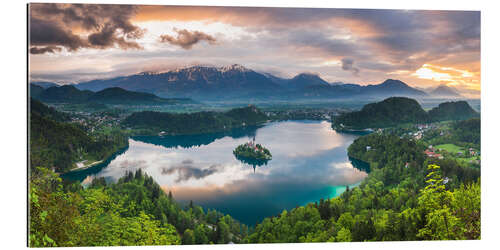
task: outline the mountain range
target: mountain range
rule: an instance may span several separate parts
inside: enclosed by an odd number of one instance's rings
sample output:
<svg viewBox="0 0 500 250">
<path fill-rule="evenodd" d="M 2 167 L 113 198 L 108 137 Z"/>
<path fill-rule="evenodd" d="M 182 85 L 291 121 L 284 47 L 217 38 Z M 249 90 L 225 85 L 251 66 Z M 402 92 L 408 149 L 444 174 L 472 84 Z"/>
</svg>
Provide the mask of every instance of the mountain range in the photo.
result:
<svg viewBox="0 0 500 250">
<path fill-rule="evenodd" d="M 461 97 L 455 89 L 442 85 L 434 89 L 425 90 L 411 87 L 400 80 L 388 79 L 379 84 L 365 85 L 337 82 L 327 82 L 316 74 L 302 73 L 290 78 L 282 78 L 269 73 L 258 72 L 237 64 L 222 67 L 204 66 L 193 66 L 162 72 L 146 72 L 125 76 L 121 76 L 108 79 L 100 79 L 74 84 L 75 87 L 82 91 L 89 90 L 94 92 L 113 87 L 117 87 L 130 91 L 150 93 L 165 98 L 190 98 L 202 100 L 253 99 L 292 99 L 351 98 L 355 97 L 366 98 L 384 98 L 392 96 L 418 97 L 431 98 L 435 97 L 454 98 Z M 31 91 L 37 93 L 56 84 L 45 82 L 32 82 L 42 87 Z"/>
<path fill-rule="evenodd" d="M 256 99 L 321 98 L 350 98 L 356 96 L 385 97 L 396 95 L 414 97 L 424 97 L 429 95 L 423 91 L 413 88 L 401 81 L 389 79 L 380 84 L 370 85 L 365 86 L 354 84 L 329 83 L 315 74 L 303 73 L 289 79 L 278 77 L 268 73 L 260 73 L 237 64 L 223 67 L 195 66 L 177 69 L 164 72 L 145 72 L 137 74 L 106 79 L 94 80 L 74 85 L 81 90 L 99 91 L 111 87 L 118 87 L 128 90 L 152 93 L 162 97 L 183 97 L 203 100 L 210 99 L 220 100 L 233 99 Z"/>
<path fill-rule="evenodd" d="M 54 86 L 46 89 L 31 83 L 30 88 L 32 98 L 48 103 L 91 103 L 114 104 L 152 105 L 172 104 L 181 103 L 191 103 L 192 100 L 185 98 L 161 98 L 153 94 L 140 92 L 130 91 L 117 87 L 108 88 L 95 92 L 88 90 L 81 90 L 72 85 Z"/>
</svg>

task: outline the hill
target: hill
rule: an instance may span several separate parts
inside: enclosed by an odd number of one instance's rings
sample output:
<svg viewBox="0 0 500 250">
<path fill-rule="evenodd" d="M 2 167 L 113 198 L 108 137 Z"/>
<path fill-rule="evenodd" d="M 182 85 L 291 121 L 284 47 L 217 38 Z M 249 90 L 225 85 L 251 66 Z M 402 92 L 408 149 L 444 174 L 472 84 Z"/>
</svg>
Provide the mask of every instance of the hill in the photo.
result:
<svg viewBox="0 0 500 250">
<path fill-rule="evenodd" d="M 359 130 L 369 128 L 380 128 L 394 126 L 406 123 L 413 123 L 439 121 L 452 120 L 461 120 L 468 119 L 472 117 L 477 117 L 479 114 L 471 108 L 469 104 L 465 101 L 449 102 L 442 103 L 428 112 L 425 112 L 417 101 L 413 99 L 404 97 L 391 97 L 380 102 L 367 104 L 359 111 L 342 114 L 335 118 L 332 125 L 336 130 Z"/>
<path fill-rule="evenodd" d="M 343 114 L 335 118 L 333 126 L 339 129 L 362 129 L 369 128 L 388 127 L 403 123 L 416 122 L 423 122 L 428 120 L 427 114 L 416 100 L 403 97 L 391 97 L 380 102 L 367 104 L 359 111 Z"/>
<path fill-rule="evenodd" d="M 71 85 L 66 85 L 58 87 L 50 87 L 45 90 L 41 93 L 36 98 L 43 102 L 52 103 L 81 103 L 86 102 L 93 93 L 93 92 L 86 90 L 82 91 Z"/>
<path fill-rule="evenodd" d="M 106 138 L 92 138 L 76 125 L 62 121 L 66 120 L 66 115 L 46 106 L 35 100 L 31 102 L 30 119 L 29 118 L 30 126 L 29 140 L 30 146 L 30 166 L 34 171 L 36 167 L 42 166 L 53 169 L 58 172 L 64 172 L 72 169 L 77 161 L 84 159 L 90 159 L 101 160 L 108 157 L 114 152 L 128 144 L 127 138 L 120 134 L 113 134 Z"/>
<path fill-rule="evenodd" d="M 479 116 L 479 114 L 473 109 L 471 107 L 466 101 L 457 101 L 455 102 L 445 102 L 440 104 L 436 107 L 429 111 L 429 115 L 431 119 L 436 121 L 451 120 L 463 120 Z"/>
<path fill-rule="evenodd" d="M 269 118 L 261 111 L 252 105 L 248 107 L 233 109 L 226 112 L 209 112 L 183 113 L 179 114 L 163 112 L 146 111 L 136 112 L 127 117 L 121 124 L 136 129 L 140 129 L 149 131 L 149 133 L 156 134 L 163 131 L 167 134 L 171 135 L 188 134 L 195 134 L 230 130 L 231 128 L 255 125 L 266 121 Z"/>
<path fill-rule="evenodd" d="M 32 98 L 30 98 L 30 113 L 33 114 L 38 114 L 38 115 L 52 120 L 61 122 L 68 121 L 70 118 L 68 114 L 60 112 L 51 107 L 49 107 L 42 103 Z"/>
<path fill-rule="evenodd" d="M 81 90 L 72 85 L 66 85 L 58 87 L 51 87 L 44 90 L 35 85 L 31 85 L 31 96 L 34 98 L 47 103 L 88 103 L 109 104 L 152 105 L 177 104 L 180 103 L 192 103 L 192 100 L 185 98 L 172 98 L 168 99 L 159 97 L 153 94 L 130 91 L 116 87 L 108 88 L 97 92 L 93 92 L 88 90 Z"/>
<path fill-rule="evenodd" d="M 223 67 L 195 66 L 162 72 L 145 72 L 132 75 L 100 80 L 94 80 L 77 84 L 76 87 L 83 90 L 99 91 L 111 87 L 119 87 L 131 91 L 153 93 L 161 97 L 186 97 L 205 100 L 250 99 L 281 99 L 299 98 L 303 99 L 320 98 L 383 97 L 396 96 L 427 96 L 425 92 L 415 89 L 400 81 L 389 79 L 380 84 L 364 86 L 355 84 L 342 84 L 338 82 L 331 84 L 317 75 L 306 73 L 302 73 L 290 79 L 281 78 L 268 73 L 260 73 L 236 64 Z"/>
</svg>

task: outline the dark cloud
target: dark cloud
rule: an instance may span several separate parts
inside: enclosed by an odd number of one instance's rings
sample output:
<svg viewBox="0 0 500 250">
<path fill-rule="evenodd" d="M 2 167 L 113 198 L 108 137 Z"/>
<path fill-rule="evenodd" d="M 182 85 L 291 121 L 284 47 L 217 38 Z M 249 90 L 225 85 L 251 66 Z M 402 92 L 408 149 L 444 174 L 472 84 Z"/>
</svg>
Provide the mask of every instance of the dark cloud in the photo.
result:
<svg viewBox="0 0 500 250">
<path fill-rule="evenodd" d="M 29 51 L 44 53 L 59 51 L 64 48 L 70 51 L 75 51 L 81 48 L 93 48 L 102 49 L 114 47 L 118 47 L 122 49 L 140 49 L 141 47 L 135 40 L 142 37 L 145 31 L 132 24 L 130 20 L 136 13 L 138 7 L 126 5 L 102 5 L 80 4 L 50 4 L 36 3 L 30 5 L 30 46 L 44 46 L 45 49 L 36 48 Z"/>
<path fill-rule="evenodd" d="M 426 40 L 426 34 L 424 33 L 419 34 L 409 33 L 390 33 L 382 35 L 372 38 L 374 42 L 384 46 L 387 51 L 404 52 L 402 53 L 409 54 L 414 53 L 425 49 L 426 45 L 428 45 L 430 41 Z"/>
<path fill-rule="evenodd" d="M 78 36 L 67 30 L 59 23 L 32 17 L 30 20 L 30 46 L 41 46 L 54 47 L 59 46 L 64 47 L 71 51 L 76 50 L 81 47 L 88 47 L 87 43 Z"/>
<path fill-rule="evenodd" d="M 365 41 L 371 51 L 377 52 L 373 55 L 377 58 L 366 58 L 373 61 L 382 59 L 386 62 L 390 63 L 401 69 L 410 70 L 414 69 L 416 65 L 421 66 L 422 64 L 431 62 L 452 56 L 471 52 L 479 55 L 480 47 L 480 12 L 470 11 L 407 11 L 385 10 L 386 11 L 375 12 L 358 17 L 376 30 L 376 35 L 365 39 Z"/>
<path fill-rule="evenodd" d="M 194 161 L 189 159 L 183 161 L 179 164 L 167 168 L 167 167 L 162 168 L 161 175 L 170 175 L 175 173 L 179 174 L 175 182 L 179 183 L 179 182 L 188 180 L 192 178 L 197 179 L 201 179 L 205 177 L 221 171 L 223 167 L 220 165 L 212 165 L 207 168 L 203 169 L 198 168 L 193 165 Z"/>
<path fill-rule="evenodd" d="M 341 58 L 342 68 L 343 70 L 350 71 L 355 75 L 358 75 L 360 70 L 356 67 L 354 67 L 354 60 L 350 58 L 343 58 L 342 60 Z"/>
<path fill-rule="evenodd" d="M 398 33 L 417 30 L 426 29 L 432 26 L 432 23 L 427 20 L 421 18 L 421 14 L 427 11 L 417 11 L 395 10 L 364 9 L 339 9 L 336 13 L 336 17 L 342 16 L 350 20 L 355 20 L 359 22 L 357 24 L 366 25 L 378 33 Z"/>
<path fill-rule="evenodd" d="M 317 31 L 302 29 L 304 30 L 296 30 L 288 34 L 273 34 L 282 37 L 288 38 L 282 42 L 284 46 L 296 46 L 298 50 L 305 48 L 309 48 L 313 50 L 314 54 L 320 52 L 322 56 L 361 56 L 364 52 L 352 41 L 343 39 L 339 39 L 331 38 L 331 33 L 327 31 Z"/>
<path fill-rule="evenodd" d="M 355 59 L 358 64 L 381 61 L 394 67 L 408 70 L 438 58 L 444 58 L 457 53 L 470 52 L 479 54 L 480 44 L 480 11 L 450 11 L 353 9 L 320 9 L 298 8 L 255 8 L 185 7 L 179 6 L 174 8 L 166 7 L 161 11 L 170 14 L 161 16 L 167 19 L 181 19 L 181 13 L 187 13 L 187 20 L 203 20 L 215 22 L 226 22 L 260 34 L 270 34 L 283 39 L 275 44 L 284 48 L 291 48 L 302 55 L 339 59 L 345 57 Z M 339 39 L 335 38 L 337 34 L 346 34 L 351 34 L 352 39 Z M 419 59 L 414 59 L 417 54 Z"/>
<path fill-rule="evenodd" d="M 207 34 L 199 31 L 189 31 L 185 29 L 181 30 L 175 30 L 177 33 L 177 38 L 169 35 L 160 35 L 160 42 L 179 46 L 187 50 L 192 48 L 196 44 L 201 41 L 206 41 L 210 44 L 216 44 L 216 39 L 212 36 Z"/>
<path fill-rule="evenodd" d="M 122 49 L 131 49 L 129 48 L 138 49 L 142 47 L 134 41 L 128 41 L 123 37 L 118 37 L 115 33 L 116 27 L 109 25 L 105 25 L 100 31 L 89 35 L 88 38 L 89 43 L 94 47 L 102 49 L 112 47 L 116 45 Z"/>
<path fill-rule="evenodd" d="M 61 50 L 61 48 L 54 46 L 47 46 L 45 47 L 31 47 L 30 49 L 30 53 L 33 54 L 38 54 L 51 53 L 60 52 Z"/>
</svg>

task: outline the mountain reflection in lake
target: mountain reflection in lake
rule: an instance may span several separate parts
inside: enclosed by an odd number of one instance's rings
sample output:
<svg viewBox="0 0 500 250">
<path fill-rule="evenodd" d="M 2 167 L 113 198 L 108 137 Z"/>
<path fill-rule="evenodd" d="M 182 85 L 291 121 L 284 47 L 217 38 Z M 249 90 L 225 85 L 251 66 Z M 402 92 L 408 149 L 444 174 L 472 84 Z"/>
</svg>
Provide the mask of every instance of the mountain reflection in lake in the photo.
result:
<svg viewBox="0 0 500 250">
<path fill-rule="evenodd" d="M 110 181 L 116 181 L 128 171 L 134 171 L 140 168 L 150 175 L 167 191 L 172 191 L 174 198 L 182 203 L 192 200 L 205 208 L 214 208 L 229 215 L 251 226 L 265 217 L 279 214 L 284 209 L 290 209 L 308 202 L 338 195 L 346 185 L 355 185 L 367 176 L 366 172 L 352 167 L 347 155 L 347 148 L 358 135 L 343 134 L 332 131 L 330 122 L 303 121 L 271 122 L 265 126 L 233 130 L 229 133 L 220 133 L 184 136 L 146 137 L 134 137 L 129 140 L 129 148 L 123 153 L 119 155 L 97 173 L 92 174 L 96 177 L 104 177 Z M 254 170 L 252 166 L 235 158 L 232 152 L 237 146 L 248 141 L 255 136 L 257 142 L 269 149 L 273 156 L 272 160 Z M 81 181 L 88 176 L 81 176 Z"/>
</svg>

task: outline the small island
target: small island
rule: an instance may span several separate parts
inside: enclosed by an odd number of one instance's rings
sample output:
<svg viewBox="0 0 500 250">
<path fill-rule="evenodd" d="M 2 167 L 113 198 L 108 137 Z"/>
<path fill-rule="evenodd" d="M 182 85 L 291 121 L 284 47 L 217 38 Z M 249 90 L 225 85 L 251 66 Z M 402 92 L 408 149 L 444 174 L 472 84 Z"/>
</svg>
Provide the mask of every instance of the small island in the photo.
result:
<svg viewBox="0 0 500 250">
<path fill-rule="evenodd" d="M 253 140 L 244 144 L 240 145 L 234 149 L 233 154 L 238 158 L 244 158 L 256 160 L 268 161 L 272 159 L 272 155 L 271 155 L 270 151 L 261 145 L 255 143 L 255 137 Z"/>
</svg>

